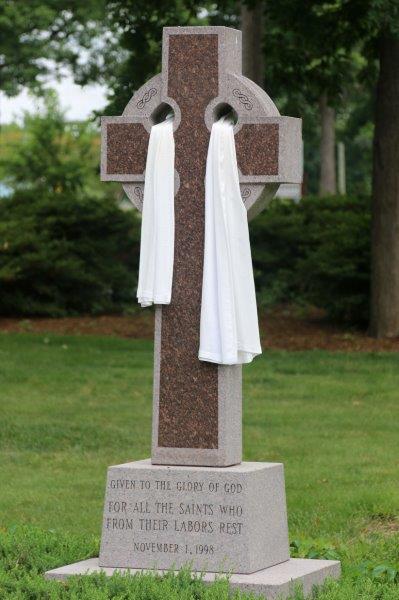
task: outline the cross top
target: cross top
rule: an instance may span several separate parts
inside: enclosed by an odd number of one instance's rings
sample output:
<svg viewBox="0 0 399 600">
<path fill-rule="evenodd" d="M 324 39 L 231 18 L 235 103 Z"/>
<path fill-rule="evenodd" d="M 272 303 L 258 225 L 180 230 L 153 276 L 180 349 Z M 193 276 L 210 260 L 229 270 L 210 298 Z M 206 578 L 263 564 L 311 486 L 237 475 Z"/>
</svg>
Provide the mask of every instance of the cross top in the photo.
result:
<svg viewBox="0 0 399 600">
<path fill-rule="evenodd" d="M 204 183 L 207 151 L 212 123 L 230 108 L 238 115 L 234 131 L 242 197 L 250 217 L 255 216 L 275 193 L 280 183 L 300 183 L 302 174 L 301 119 L 280 116 L 275 104 L 262 89 L 241 74 L 241 31 L 224 27 L 171 27 L 163 30 L 162 72 L 151 79 L 136 92 L 120 117 L 103 117 L 101 175 L 103 181 L 120 181 L 133 204 L 141 211 L 142 205 L 146 156 L 151 126 L 162 119 L 172 109 L 174 114 L 175 160 L 175 251 L 172 301 L 169 306 L 156 307 L 152 462 L 160 464 L 227 466 L 241 462 L 241 367 L 212 365 L 198 360 L 204 236 Z"/>
</svg>

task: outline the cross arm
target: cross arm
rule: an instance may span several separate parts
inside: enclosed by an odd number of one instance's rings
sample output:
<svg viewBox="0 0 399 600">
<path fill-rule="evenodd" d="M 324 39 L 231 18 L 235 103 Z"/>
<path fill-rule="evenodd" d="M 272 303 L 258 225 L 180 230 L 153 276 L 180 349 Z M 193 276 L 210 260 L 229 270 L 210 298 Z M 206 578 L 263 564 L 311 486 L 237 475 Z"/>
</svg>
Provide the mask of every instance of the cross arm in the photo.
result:
<svg viewBox="0 0 399 600">
<path fill-rule="evenodd" d="M 127 116 L 122 116 L 118 117 L 102 117 L 101 122 L 102 134 L 101 181 L 140 182 L 144 181 L 144 175 L 149 137 L 149 134 L 140 119 Z"/>
<path fill-rule="evenodd" d="M 160 112 L 164 111 L 167 106 L 164 101 L 162 73 L 153 77 L 140 88 L 135 93 L 125 108 L 122 116 L 103 117 L 101 121 L 101 181 L 117 181 L 121 183 L 126 194 L 136 208 L 141 212 L 143 200 L 146 159 L 150 132 L 152 124 L 160 117 Z M 175 122 L 179 113 L 175 109 Z"/>
<path fill-rule="evenodd" d="M 255 123 L 241 121 L 242 125 L 236 133 L 235 137 L 238 167 L 240 171 L 240 183 L 302 183 L 302 152 L 301 119 L 289 117 L 258 117 Z"/>
</svg>

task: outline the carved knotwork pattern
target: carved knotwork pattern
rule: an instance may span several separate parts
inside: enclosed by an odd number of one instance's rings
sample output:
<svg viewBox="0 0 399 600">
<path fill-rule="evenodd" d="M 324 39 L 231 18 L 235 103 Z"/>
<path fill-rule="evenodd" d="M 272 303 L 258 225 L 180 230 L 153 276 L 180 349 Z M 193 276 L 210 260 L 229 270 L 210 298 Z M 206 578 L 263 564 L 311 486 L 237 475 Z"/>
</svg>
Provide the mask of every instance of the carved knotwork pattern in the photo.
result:
<svg viewBox="0 0 399 600">
<path fill-rule="evenodd" d="M 140 201 L 143 202 L 144 193 L 142 188 L 138 186 L 134 188 L 134 192 L 135 196 L 137 196 Z"/>
<path fill-rule="evenodd" d="M 157 94 L 157 89 L 155 88 L 150 88 L 150 89 L 146 91 L 142 98 L 138 101 L 136 105 L 139 110 L 143 109 L 147 103 L 151 100 L 151 98 Z"/>
<path fill-rule="evenodd" d="M 253 106 L 253 105 L 249 97 L 244 93 L 238 89 L 234 89 L 232 92 L 233 94 L 246 109 L 247 110 L 252 110 Z"/>
</svg>

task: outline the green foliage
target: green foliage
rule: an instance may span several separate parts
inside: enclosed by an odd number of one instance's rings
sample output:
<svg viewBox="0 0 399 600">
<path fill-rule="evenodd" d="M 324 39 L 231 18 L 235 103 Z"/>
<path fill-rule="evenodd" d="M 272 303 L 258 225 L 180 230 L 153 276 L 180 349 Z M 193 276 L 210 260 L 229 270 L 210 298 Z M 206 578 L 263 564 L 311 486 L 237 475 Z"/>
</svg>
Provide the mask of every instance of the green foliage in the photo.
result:
<svg viewBox="0 0 399 600">
<path fill-rule="evenodd" d="M 33 114 L 25 113 L 23 127 L 19 136 L 8 135 L 6 146 L 5 139 L 0 157 L 0 166 L 6 184 L 17 190 L 31 190 L 39 194 L 52 194 L 59 195 L 64 193 L 104 195 L 105 185 L 99 193 L 99 135 L 97 129 L 89 122 L 67 122 L 64 113 L 60 108 L 57 96 L 52 92 L 47 92 L 44 98 L 43 107 Z"/>
<path fill-rule="evenodd" d="M 256 219 L 251 228 L 253 259 L 256 281 L 261 303 L 268 305 L 282 302 L 311 303 L 326 310 L 329 317 L 351 323 L 366 323 L 368 316 L 369 281 L 370 275 L 370 208 L 368 198 L 329 197 L 323 198 L 307 197 L 298 202 L 277 199 Z"/>
<path fill-rule="evenodd" d="M 339 105 L 344 87 L 349 85 L 356 71 L 356 64 L 352 56 L 353 42 L 350 23 L 340 18 L 341 0 L 332 3 L 307 0 L 281 0 L 280 2 L 266 4 L 265 12 L 268 28 L 264 36 L 265 51 L 268 57 L 266 77 L 279 95 L 287 95 L 296 101 L 297 108 L 317 103 L 322 93 L 326 93 L 332 105 Z"/>
<path fill-rule="evenodd" d="M 378 53 L 378 41 L 383 36 L 399 37 L 399 5 L 397 0 L 335 0 L 331 2 L 308 0 L 282 0 L 277 3 L 265 3 L 265 10 L 267 28 L 264 39 L 264 49 L 268 57 L 266 64 L 267 73 L 266 80 L 269 80 L 279 96 L 288 96 L 294 99 L 298 105 L 313 103 L 318 99 L 321 93 L 326 93 L 332 106 L 340 107 L 346 99 L 354 83 L 360 84 L 367 73 L 368 84 L 374 85 L 376 77 L 376 60 Z"/>
<path fill-rule="evenodd" d="M 329 547 L 325 547 L 318 545 L 316 546 L 307 544 L 307 545 L 297 540 L 293 540 L 290 544 L 290 553 L 291 557 L 295 558 L 300 557 L 311 559 L 334 560 L 340 560 L 342 558 L 335 548 Z"/>
<path fill-rule="evenodd" d="M 52 60 L 57 65 L 74 65 L 78 62 L 82 48 L 90 45 L 94 36 L 100 34 L 100 26 L 103 15 L 104 2 L 100 0 L 86 0 L 80 3 L 73 0 L 31 0 L 27 2 L 19 0 L 4 0 L 0 5 L 0 89 L 9 96 L 14 96 L 25 86 L 37 90 L 41 89 L 45 77 L 54 69 Z"/>
<path fill-rule="evenodd" d="M 379 581 L 385 581 L 393 583 L 399 583 L 399 564 L 395 566 L 384 564 L 380 564 L 376 566 L 369 562 L 363 562 L 358 566 L 357 571 L 360 576 L 365 576 L 369 577 L 374 580 Z"/>
<path fill-rule="evenodd" d="M 114 191 L 115 187 L 98 184 L 98 133 L 91 125 L 67 123 L 54 95 L 47 94 L 43 111 L 33 115 L 26 114 L 23 131 L 9 130 L 10 141 L 0 155 L 1 172 L 7 174 L 5 180 L 15 191 L 13 198 L 0 202 L 0 283 L 2 287 L 0 310 L 3 314 L 52 315 L 113 311 L 134 303 L 133 295 L 138 267 L 139 223 L 136 213 L 121 212 L 113 199 L 104 198 L 104 194 Z M 310 302 L 326 310 L 330 317 L 350 322 L 362 323 L 367 321 L 369 281 L 369 241 L 370 215 L 368 203 L 364 198 L 304 198 L 299 204 L 275 199 L 251 226 L 252 246 L 257 287 L 261 304 L 267 305 L 282 302 Z"/>
<path fill-rule="evenodd" d="M 35 191 L 16 192 L 13 197 L 0 203 L 0 313 L 7 314 L 60 316 L 69 314 L 109 312 L 122 309 L 124 305 L 132 303 L 135 284 L 135 255 L 138 251 L 138 226 L 133 213 L 120 210 L 112 201 L 89 198 L 80 198 L 71 193 L 37 196 Z"/>
<path fill-rule="evenodd" d="M 104 197 L 112 189 L 103 186 L 99 190 L 98 161 L 98 133 L 89 124 L 67 123 L 55 96 L 47 94 L 43 111 L 33 115 L 26 114 L 23 132 L 13 139 L 1 155 L 1 171 L 6 174 L 5 182 L 15 191 L 12 197 L 0 201 L 0 313 L 7 314 L 60 316 L 69 314 L 111 312 L 133 302 L 137 264 L 139 224 L 135 213 L 122 211 L 111 195 Z"/>
<path fill-rule="evenodd" d="M 205 8 L 210 2 L 199 3 L 192 0 L 175 0 L 166 3 L 153 0 L 112 0 L 106 3 L 106 24 L 112 35 L 108 37 L 102 53 L 92 52 L 88 63 L 76 66 L 77 81 L 83 85 L 89 81 L 105 81 L 110 91 L 106 114 L 120 114 L 135 91 L 147 80 L 161 70 L 162 30 L 165 26 L 205 25 L 207 21 Z"/>
<path fill-rule="evenodd" d="M 373 108 L 374 94 L 368 85 L 363 82 L 351 87 L 347 92 L 344 105 L 337 116 L 336 127 L 337 139 L 345 143 L 346 163 L 347 189 L 349 195 L 371 195 L 372 171 L 372 154 L 374 129 L 373 118 Z M 308 148 L 308 153 L 314 152 L 314 145 Z M 307 160 L 307 165 L 309 165 L 309 157 Z"/>
<path fill-rule="evenodd" d="M 370 259 L 370 242 L 371 210 L 369 200 L 364 198 L 347 199 L 337 198 L 323 203 L 323 199 L 304 203 L 305 217 L 303 227 L 309 234 L 307 250 L 303 259 L 298 266 L 298 276 L 302 278 L 305 299 L 326 310 L 331 318 L 353 323 L 366 323 L 369 315 Z"/>
<path fill-rule="evenodd" d="M 53 531 L 43 530 L 34 527 L 21 526 L 0 532 L 0 598 L 16 600 L 30 598 L 52 599 L 107 600 L 111 598 L 117 599 L 186 600 L 241 600 L 250 599 L 250 595 L 242 595 L 238 592 L 229 595 L 226 578 L 222 578 L 210 587 L 203 584 L 200 575 L 193 579 L 188 570 L 181 570 L 176 576 L 172 571 L 163 577 L 156 577 L 146 574 L 127 576 L 117 574 L 110 578 L 102 574 L 70 579 L 65 583 L 46 581 L 43 576 L 44 571 L 66 564 L 98 555 L 98 540 L 84 536 L 72 536 Z"/>
<path fill-rule="evenodd" d="M 80 535 L 72 535 L 30 526 L 17 526 L 0 532 L 0 595 L 3 600 L 23 600 L 27 598 L 49 600 L 65 600 L 69 599 L 90 600 L 107 600 L 111 598 L 122 600 L 141 600 L 145 598 L 149 600 L 252 600 L 252 595 L 229 590 L 226 577 L 222 576 L 211 586 L 203 584 L 200 574 L 193 578 L 187 569 L 183 569 L 177 574 L 170 572 L 162 577 L 143 573 L 132 576 L 117 573 L 110 578 L 102 574 L 69 578 L 66 582 L 46 581 L 43 575 L 46 570 L 98 555 L 98 539 Z M 397 592 L 394 575 L 395 569 L 380 565 L 366 572 L 360 566 L 354 577 L 346 577 L 341 581 L 329 581 L 322 588 L 315 591 L 313 597 L 322 600 L 352 600 L 356 597 L 371 600 L 393 600 L 397 598 Z M 303 593 L 299 590 L 291 596 L 291 600 L 304 600 Z"/>
<path fill-rule="evenodd" d="M 67 314 L 113 312 L 133 305 L 139 254 L 139 218 L 134 211 L 121 211 L 114 202 L 105 199 L 75 196 L 72 192 L 39 196 L 32 190 L 17 191 L 13 197 L 0 203 L 0 313 L 7 314 L 60 316 Z M 276 199 L 251 225 L 253 263 L 260 307 L 282 303 L 310 303 L 326 310 L 330 318 L 356 324 L 367 323 L 370 272 L 369 250 L 370 211 L 367 199 L 331 197 L 321 199 L 308 197 L 298 203 Z"/>
</svg>

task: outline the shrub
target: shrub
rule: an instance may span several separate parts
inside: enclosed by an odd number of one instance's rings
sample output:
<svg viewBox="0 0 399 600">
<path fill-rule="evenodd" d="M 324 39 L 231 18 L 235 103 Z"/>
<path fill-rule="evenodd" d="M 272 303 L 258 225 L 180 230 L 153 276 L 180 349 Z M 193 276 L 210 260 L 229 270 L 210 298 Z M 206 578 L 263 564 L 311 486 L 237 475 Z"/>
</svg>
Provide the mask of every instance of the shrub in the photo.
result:
<svg viewBox="0 0 399 600">
<path fill-rule="evenodd" d="M 5 314 L 62 316 L 70 314 L 107 312 L 120 310 L 127 305 L 133 305 L 139 254 L 138 242 L 139 234 L 138 218 L 135 212 L 124 213 L 117 207 L 115 192 L 120 187 L 100 184 L 98 174 L 98 133 L 91 123 L 68 123 L 53 92 L 45 97 L 43 109 L 34 115 L 26 114 L 22 134 L 0 152 L 0 173 L 14 194 L 10 199 L 0 201 L 0 313 Z M 365 323 L 368 316 L 370 265 L 370 205 L 365 198 L 330 197 L 322 198 L 307 197 L 299 203 L 276 198 L 251 226 L 253 261 L 260 306 L 286 302 L 312 303 L 326 310 L 329 317 L 351 323 Z M 112 194 L 112 200 L 104 194 Z"/>
<path fill-rule="evenodd" d="M 99 313 L 120 311 L 136 305 L 134 295 L 137 282 L 139 251 L 139 219 L 135 211 L 123 211 L 112 201 L 99 198 L 80 198 L 69 192 L 37 196 L 33 190 L 20 190 L 11 198 L 0 201 L 0 313 L 10 315 L 42 315 L 59 316 L 83 313 Z M 356 324 L 366 324 L 369 309 L 370 249 L 370 202 L 364 198 L 331 197 L 323 198 L 307 197 L 299 203 L 277 199 L 251 224 L 253 263 L 260 307 L 283 303 L 311 303 L 325 310 L 330 318 Z"/>
<path fill-rule="evenodd" d="M 354 198 L 329 196 L 324 198 L 307 197 L 298 203 L 288 200 L 275 199 L 265 211 L 252 224 L 252 244 L 255 275 L 260 302 L 268 305 L 284 302 L 308 302 L 325 309 L 330 318 L 356 324 L 363 324 L 367 322 L 369 310 L 370 254 L 370 226 L 371 218 L 370 201 L 364 197 Z"/>
<path fill-rule="evenodd" d="M 38 196 L 45 194 L 73 193 L 77 195 L 102 196 L 109 195 L 109 189 L 99 181 L 99 133 L 95 124 L 89 121 L 75 122 L 68 122 L 59 104 L 57 95 L 49 90 L 43 98 L 43 106 L 37 112 L 24 114 L 23 128 L 14 127 L 7 136 L 2 130 L 2 143 L 0 151 L 0 177 L 12 190 L 35 190 Z"/>
<path fill-rule="evenodd" d="M 139 229 L 138 220 L 133 212 L 124 212 L 112 201 L 101 199 L 81 198 L 69 193 L 36 196 L 34 189 L 15 192 L 13 198 L 0 201 L 0 313 L 8 315 L 42 315 L 59 316 L 83 313 L 113 312 L 133 303 L 137 270 Z"/>
<path fill-rule="evenodd" d="M 134 212 L 123 212 L 109 193 L 112 189 L 100 185 L 98 173 L 98 133 L 92 123 L 68 123 L 55 94 L 50 92 L 45 96 L 42 110 L 34 114 L 25 114 L 23 130 L 0 155 L 1 172 L 13 192 L 12 197 L 0 200 L 0 313 L 8 315 L 42 315 L 59 316 L 83 313 L 94 313 L 120 311 L 124 306 L 133 303 L 138 259 L 138 220 Z"/>
</svg>

